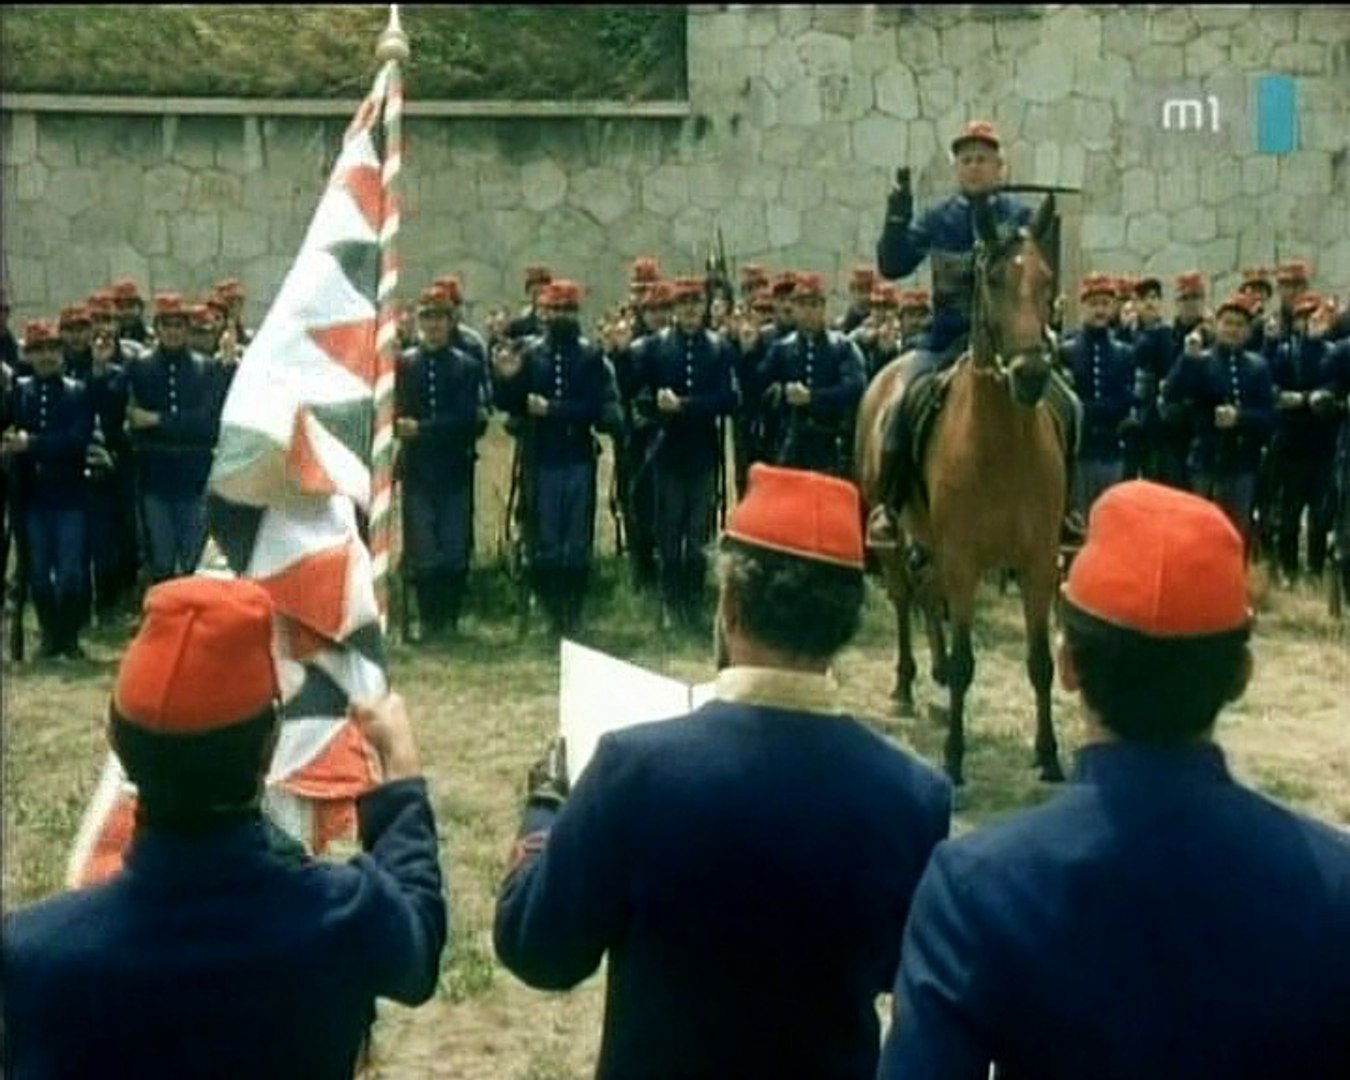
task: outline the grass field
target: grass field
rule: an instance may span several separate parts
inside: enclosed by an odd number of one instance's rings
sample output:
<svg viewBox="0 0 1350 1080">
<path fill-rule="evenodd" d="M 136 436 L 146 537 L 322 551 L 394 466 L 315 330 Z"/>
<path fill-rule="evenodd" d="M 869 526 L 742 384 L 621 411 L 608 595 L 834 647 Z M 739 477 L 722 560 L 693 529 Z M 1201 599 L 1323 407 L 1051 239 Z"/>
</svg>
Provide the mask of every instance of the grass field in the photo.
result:
<svg viewBox="0 0 1350 1080">
<path fill-rule="evenodd" d="M 377 1077 L 454 1077 L 458 1080 L 561 1080 L 591 1076 L 598 1044 L 603 974 L 568 995 L 528 990 L 497 964 L 491 950 L 491 925 L 495 892 L 516 827 L 524 773 L 557 728 L 558 653 L 537 624 L 522 641 L 508 616 L 509 586 L 502 572 L 486 565 L 476 573 L 462 642 L 425 651 L 393 646 L 393 682 L 411 702 L 438 816 L 452 907 L 452 937 L 437 997 L 417 1011 L 382 1003 L 375 1040 Z M 1238 776 L 1274 797 L 1329 821 L 1350 825 L 1350 662 L 1345 631 L 1329 622 L 1318 595 L 1273 594 L 1262 612 L 1255 640 L 1257 671 L 1249 694 L 1222 719 L 1218 735 Z M 90 663 L 80 665 L 5 667 L 4 884 L 6 907 L 46 896 L 60 887 L 67 852 L 104 755 L 101 716 L 122 641 L 116 634 L 92 634 Z M 956 829 L 972 828 L 1052 795 L 1030 769 L 1033 707 L 1024 672 L 1019 608 L 1014 594 L 1001 599 L 991 588 L 983 594 L 976 634 L 978 669 L 971 699 L 966 794 Z M 602 562 L 583 642 L 692 682 L 711 675 L 711 645 L 701 637 L 664 641 L 655 631 L 655 610 L 629 591 L 613 558 Z M 893 633 L 890 612 L 879 591 L 871 592 L 863 632 L 838 663 L 837 675 L 850 708 L 931 761 L 940 761 L 943 730 L 925 716 L 900 722 L 890 714 Z M 494 559 L 507 478 L 505 439 L 495 428 L 485 446 L 479 474 L 479 557 L 487 565 Z M 1081 739 L 1075 705 L 1057 691 L 1056 722 L 1066 754 Z M 598 531 L 602 550 L 613 550 L 609 520 L 603 516 Z M 932 684 L 920 682 L 922 697 L 935 701 Z"/>
<path fill-rule="evenodd" d="M 8 5 L 0 16 L 0 58 L 8 91 L 159 96 L 310 98 L 363 96 L 375 68 L 374 45 L 389 16 L 387 5 Z M 655 6 L 404 5 L 400 16 L 412 53 L 405 70 L 410 99 L 601 99 L 640 100 L 682 98 L 685 93 L 684 8 Z"/>
</svg>

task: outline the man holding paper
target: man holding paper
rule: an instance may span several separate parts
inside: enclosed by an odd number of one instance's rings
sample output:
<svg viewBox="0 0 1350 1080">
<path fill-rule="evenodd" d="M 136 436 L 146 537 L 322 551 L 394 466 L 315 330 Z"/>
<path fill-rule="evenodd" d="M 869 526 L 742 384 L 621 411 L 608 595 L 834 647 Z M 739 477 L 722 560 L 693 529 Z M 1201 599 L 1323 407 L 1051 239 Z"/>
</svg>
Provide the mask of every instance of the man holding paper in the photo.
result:
<svg viewBox="0 0 1350 1080">
<path fill-rule="evenodd" d="M 796 1075 L 871 1078 L 877 1065 L 879 1032 L 875 1000 L 893 981 L 912 892 L 934 846 L 949 833 L 951 792 L 944 778 L 849 716 L 838 703 L 830 663 L 858 629 L 864 592 L 861 500 L 851 483 L 821 474 L 756 464 L 747 495 L 728 520 L 717 560 L 719 672 L 712 701 L 682 717 L 609 732 L 569 794 L 557 751 L 533 768 L 524 822 L 498 903 L 494 937 L 498 957 L 529 985 L 566 990 L 592 975 L 608 952 L 608 990 L 599 1077 Z"/>
</svg>

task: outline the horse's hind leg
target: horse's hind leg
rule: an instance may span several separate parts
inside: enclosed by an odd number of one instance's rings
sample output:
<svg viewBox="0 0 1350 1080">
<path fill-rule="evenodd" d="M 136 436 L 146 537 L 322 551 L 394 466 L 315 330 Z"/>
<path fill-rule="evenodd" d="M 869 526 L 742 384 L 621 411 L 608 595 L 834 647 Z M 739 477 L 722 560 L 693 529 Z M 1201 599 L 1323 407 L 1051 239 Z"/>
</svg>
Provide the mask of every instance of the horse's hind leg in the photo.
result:
<svg viewBox="0 0 1350 1080">
<path fill-rule="evenodd" d="M 1059 760 L 1057 742 L 1053 726 L 1051 694 L 1054 674 L 1054 667 L 1050 644 L 1049 615 L 1054 591 L 1053 578 L 1049 582 L 1023 583 L 1022 594 L 1028 647 L 1027 672 L 1035 693 L 1037 714 L 1035 748 L 1035 763 L 1040 770 L 1041 779 L 1048 782 L 1062 782 L 1064 776 Z"/>
<path fill-rule="evenodd" d="M 903 577 L 903 570 L 896 563 L 896 557 L 892 554 L 885 565 L 885 578 L 889 595 L 895 612 L 897 629 L 897 645 L 896 680 L 891 696 L 896 703 L 896 712 L 900 717 L 911 718 L 914 714 L 913 686 L 917 670 L 913 652 L 911 616 L 912 595 Z"/>
<path fill-rule="evenodd" d="M 973 649 L 970 617 L 968 614 L 954 620 L 952 635 L 952 650 L 947 663 L 948 688 L 949 692 L 948 732 L 944 752 L 944 765 L 948 776 L 955 786 L 963 785 L 963 762 L 965 747 L 964 722 L 964 708 L 967 691 L 973 680 L 975 664 Z"/>
</svg>

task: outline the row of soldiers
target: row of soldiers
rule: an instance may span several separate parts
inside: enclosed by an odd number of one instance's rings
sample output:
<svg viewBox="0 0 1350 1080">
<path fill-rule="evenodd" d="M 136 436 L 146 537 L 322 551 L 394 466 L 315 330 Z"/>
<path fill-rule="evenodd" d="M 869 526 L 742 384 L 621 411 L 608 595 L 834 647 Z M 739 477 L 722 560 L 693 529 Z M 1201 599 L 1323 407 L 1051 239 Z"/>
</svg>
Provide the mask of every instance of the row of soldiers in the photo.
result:
<svg viewBox="0 0 1350 1080">
<path fill-rule="evenodd" d="M 833 327 L 827 317 L 826 285 L 821 275 L 789 273 L 770 281 L 759 267 L 745 268 L 741 304 L 728 290 L 718 297 L 703 276 L 662 280 L 656 259 L 644 256 L 634 263 L 630 301 L 601 317 L 594 340 L 581 334 L 582 287 L 534 264 L 524 273 L 528 307 L 514 318 L 501 309 L 488 316 L 485 338 L 461 324 L 462 291 L 455 277 L 440 278 L 422 293 L 417 312 L 418 343 L 404 351 L 396 380 L 407 572 L 416 589 L 423 633 L 434 637 L 455 628 L 471 551 L 474 447 L 494 406 L 504 412 L 517 443 L 508 516 L 518 532 L 530 585 L 556 631 L 575 630 L 587 588 L 596 511 L 599 435 L 614 440 L 616 507 L 637 586 L 659 591 L 663 625 L 699 622 L 704 589 L 704 551 L 728 494 L 725 464 L 726 425 L 735 428 L 735 481 L 741 491 L 750 462 L 761 459 L 848 476 L 854 414 L 868 376 L 921 325 L 925 298 L 874 285 L 870 275 L 855 275 L 853 308 Z"/>
<path fill-rule="evenodd" d="M 195 571 L 207 536 L 205 492 L 224 399 L 247 334 L 242 325 L 243 292 L 236 280 L 221 282 L 201 304 L 189 304 L 177 293 L 156 295 L 150 322 L 145 321 L 145 303 L 134 281 L 124 280 L 64 309 L 57 320 L 33 320 L 25 326 L 21 351 L 6 321 L 0 339 L 0 460 L 3 464 L 4 545 L 0 565 L 6 565 L 12 538 L 17 540 L 18 572 L 12 601 L 22 627 L 22 609 L 30 597 L 40 625 L 40 657 L 82 658 L 80 634 L 93 617 L 106 626 L 135 611 L 140 587 Z"/>
<path fill-rule="evenodd" d="M 1091 274 L 1079 284 L 1083 329 L 1065 341 L 1062 357 L 1084 407 L 1084 426 L 1074 502 L 1084 513 L 1105 487 L 1124 478 L 1144 477 L 1200 493 L 1223 507 L 1253 548 L 1258 540 L 1288 582 L 1297 578 L 1300 568 L 1300 539 L 1307 514 L 1307 570 L 1316 577 L 1323 573 L 1331 524 L 1336 445 L 1350 387 L 1350 332 L 1337 306 L 1311 290 L 1307 263 L 1293 260 L 1272 272 L 1262 268 L 1244 270 L 1242 287 L 1207 314 L 1205 280 L 1197 271 L 1179 275 L 1175 282 L 1175 316 L 1170 325 L 1161 318 L 1162 283 L 1154 276 L 1131 280 L 1123 304 L 1121 283 L 1106 275 Z"/>
</svg>

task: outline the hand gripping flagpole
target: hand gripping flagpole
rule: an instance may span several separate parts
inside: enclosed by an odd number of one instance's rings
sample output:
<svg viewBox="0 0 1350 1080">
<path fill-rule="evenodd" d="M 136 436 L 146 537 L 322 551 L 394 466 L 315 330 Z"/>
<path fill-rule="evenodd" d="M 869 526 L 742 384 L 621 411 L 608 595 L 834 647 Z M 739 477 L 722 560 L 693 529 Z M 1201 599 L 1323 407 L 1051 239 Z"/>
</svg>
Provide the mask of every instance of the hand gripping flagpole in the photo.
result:
<svg viewBox="0 0 1350 1080">
<path fill-rule="evenodd" d="M 410 56 L 408 40 L 400 25 L 398 4 L 391 4 L 389 20 L 376 45 L 376 59 L 383 65 L 386 90 L 383 113 L 383 153 L 382 174 L 383 210 L 379 239 L 380 267 L 377 295 L 377 367 L 375 383 L 375 418 L 372 448 L 372 495 L 369 527 L 375 591 L 383 628 L 387 631 L 392 520 L 393 406 L 397 345 L 397 317 L 391 300 L 398 284 L 399 269 L 395 244 L 400 222 L 403 90 L 399 65 Z"/>
</svg>

